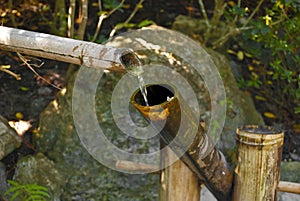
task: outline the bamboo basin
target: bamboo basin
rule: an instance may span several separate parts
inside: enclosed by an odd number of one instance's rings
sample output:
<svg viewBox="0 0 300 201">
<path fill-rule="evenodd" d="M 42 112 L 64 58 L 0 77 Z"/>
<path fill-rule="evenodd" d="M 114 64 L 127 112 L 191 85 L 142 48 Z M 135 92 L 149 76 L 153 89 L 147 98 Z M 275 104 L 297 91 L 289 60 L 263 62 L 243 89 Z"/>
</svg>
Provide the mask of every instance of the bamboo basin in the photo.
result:
<svg viewBox="0 0 300 201">
<path fill-rule="evenodd" d="M 237 153 L 237 165 L 235 169 L 235 179 L 233 201 L 272 201 L 277 200 L 277 190 L 276 192 L 280 177 L 280 167 L 282 151 L 282 147 L 284 139 L 284 133 L 271 127 L 267 126 L 247 125 L 237 129 L 236 133 Z"/>
<path fill-rule="evenodd" d="M 200 192 L 198 180 L 204 183 L 207 187 L 219 201 L 225 201 L 230 200 L 232 189 L 232 184 L 233 178 L 232 173 L 223 155 L 211 141 L 199 123 L 199 120 L 189 107 L 175 87 L 170 85 L 163 84 L 147 85 L 147 97 L 149 106 L 145 105 L 141 94 L 139 90 L 134 93 L 131 99 L 132 104 L 146 119 L 150 120 L 152 126 L 156 128 L 160 132 L 161 144 L 163 148 L 166 144 L 170 150 L 166 152 L 161 152 L 161 163 L 162 167 L 166 167 L 161 173 L 161 179 L 160 200 L 169 201 L 199 201 Z M 173 165 L 168 166 L 164 164 L 171 164 L 170 161 L 174 161 Z M 203 156 L 203 152 L 208 154 Z M 177 161 L 171 160 L 175 158 Z M 180 160 L 177 160 L 179 156 Z"/>
</svg>

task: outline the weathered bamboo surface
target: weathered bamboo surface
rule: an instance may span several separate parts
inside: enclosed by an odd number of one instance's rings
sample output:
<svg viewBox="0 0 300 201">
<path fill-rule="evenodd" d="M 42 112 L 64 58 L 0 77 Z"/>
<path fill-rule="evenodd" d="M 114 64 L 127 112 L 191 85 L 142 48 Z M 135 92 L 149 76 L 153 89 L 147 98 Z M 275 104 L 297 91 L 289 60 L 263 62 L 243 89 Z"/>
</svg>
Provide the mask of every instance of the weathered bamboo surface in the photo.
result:
<svg viewBox="0 0 300 201">
<path fill-rule="evenodd" d="M 116 169 L 120 170 L 121 171 L 127 171 L 134 172 L 138 171 L 141 172 L 148 171 L 154 173 L 158 173 L 159 167 L 154 165 L 141 163 L 133 162 L 131 161 L 117 160 L 115 165 Z"/>
<path fill-rule="evenodd" d="M 180 158 L 189 168 L 206 186 L 214 195 L 218 200 L 225 201 L 230 200 L 233 178 L 232 173 L 223 155 L 213 144 L 197 121 L 195 117 L 187 105 L 184 104 L 183 100 L 177 92 L 173 89 L 174 94 L 164 94 L 165 88 L 159 85 L 147 86 L 148 94 L 148 99 L 150 106 L 144 106 L 142 95 L 138 92 L 132 96 L 132 103 L 146 118 L 151 120 L 152 125 L 161 131 L 160 135 L 163 142 L 169 146 L 177 156 L 181 150 L 186 150 L 185 154 L 180 157 Z M 188 144 L 186 139 L 195 132 L 196 132 L 195 138 L 193 139 L 192 144 Z M 168 101 L 166 96 L 173 97 L 173 98 Z M 181 124 L 181 119 L 184 119 L 186 123 Z M 177 134 L 180 128 L 180 132 L 179 137 Z M 152 100 L 157 98 L 158 100 Z M 204 155 L 201 153 L 207 153 Z"/>
<path fill-rule="evenodd" d="M 181 160 L 178 160 L 171 165 L 163 169 L 160 174 L 160 192 L 159 197 L 160 201 L 200 201 L 200 196 L 201 186 L 198 179 L 194 174 Z M 162 167 L 165 167 L 165 163 L 168 164 L 174 157 L 177 158 L 171 149 L 167 148 L 168 151 L 164 154 L 161 155 L 161 163 Z"/>
<path fill-rule="evenodd" d="M 278 191 L 291 193 L 300 194 L 300 185 L 299 183 L 289 182 L 284 181 L 280 181 L 277 188 Z"/>
<path fill-rule="evenodd" d="M 280 167 L 284 134 L 280 131 L 275 130 L 271 127 L 263 126 L 251 126 L 245 126 L 237 129 L 236 135 L 237 147 L 237 165 L 235 169 L 235 178 L 233 200 L 236 201 L 272 201 L 277 200 L 277 192 L 276 190 L 279 182 L 280 174 Z"/>
<path fill-rule="evenodd" d="M 3 50 L 17 52 L 38 57 L 46 58 L 59 61 L 101 69 L 107 69 L 119 71 L 125 71 L 121 58 L 123 54 L 130 54 L 134 60 L 137 56 L 131 51 L 129 49 L 115 48 L 94 43 L 56 36 L 48 34 L 40 33 L 18 29 L 0 26 L 0 49 Z"/>
</svg>

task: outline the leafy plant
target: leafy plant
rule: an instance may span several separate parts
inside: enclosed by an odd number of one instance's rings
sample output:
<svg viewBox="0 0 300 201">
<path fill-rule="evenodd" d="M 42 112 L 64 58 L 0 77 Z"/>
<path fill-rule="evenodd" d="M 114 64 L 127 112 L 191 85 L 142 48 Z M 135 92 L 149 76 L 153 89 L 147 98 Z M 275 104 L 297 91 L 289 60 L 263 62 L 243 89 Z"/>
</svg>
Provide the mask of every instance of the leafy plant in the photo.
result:
<svg viewBox="0 0 300 201">
<path fill-rule="evenodd" d="M 263 115 L 265 123 L 271 125 L 282 125 L 281 131 L 284 127 L 285 133 L 285 140 L 283 152 L 284 158 L 295 160 L 291 154 L 291 150 L 298 154 L 300 153 L 298 136 L 300 125 L 300 70 L 299 66 L 300 62 L 300 28 L 300 5 L 299 1 L 293 0 L 259 0 L 263 3 L 261 7 L 253 16 L 250 21 L 245 20 L 251 16 L 250 12 L 240 12 L 239 8 L 233 8 L 237 6 L 246 10 L 252 10 L 254 5 L 251 6 L 247 1 L 242 4 L 233 4 L 232 9 L 226 13 L 227 19 L 233 19 L 238 16 L 237 26 L 241 27 L 245 21 L 247 25 L 240 34 L 235 36 L 230 42 L 230 49 L 226 51 L 240 66 L 240 76 L 238 81 L 239 87 L 250 93 L 254 98 L 257 109 Z M 243 52 L 244 57 L 238 57 L 237 52 Z"/>
<path fill-rule="evenodd" d="M 300 71 L 299 67 L 300 39 L 300 31 L 298 27 L 300 26 L 300 17 L 298 13 L 300 8 L 298 1 L 278 1 L 267 2 L 268 6 L 263 10 L 261 11 L 261 15 L 252 20 L 249 24 L 252 28 L 243 32 L 243 34 L 237 39 L 238 43 L 242 50 L 252 56 L 250 60 L 252 63 L 253 69 L 250 71 L 246 81 L 248 87 L 253 87 L 261 90 L 259 92 L 255 88 L 253 92 L 258 95 L 266 96 L 270 100 L 275 100 L 277 109 L 284 110 L 294 119 L 297 119 L 298 110 L 300 94 Z M 252 61 L 254 60 L 258 60 L 261 62 L 254 64 Z M 294 110 L 290 110 L 290 108 L 295 108 Z M 257 83 L 258 79 L 260 83 Z"/>
<path fill-rule="evenodd" d="M 9 185 L 10 183 L 10 187 L 4 194 L 4 196 L 10 196 L 10 201 L 13 201 L 19 198 L 23 201 L 45 201 L 50 198 L 50 196 L 47 188 L 43 186 L 35 184 L 19 184 L 18 182 L 10 180 L 8 180 Z"/>
<path fill-rule="evenodd" d="M 117 6 L 119 6 L 120 2 L 117 0 L 104 0 L 103 2 L 103 6 L 105 10 L 112 10 L 118 7 L 118 8 L 119 11 L 123 11 L 124 10 L 120 7 Z"/>
</svg>

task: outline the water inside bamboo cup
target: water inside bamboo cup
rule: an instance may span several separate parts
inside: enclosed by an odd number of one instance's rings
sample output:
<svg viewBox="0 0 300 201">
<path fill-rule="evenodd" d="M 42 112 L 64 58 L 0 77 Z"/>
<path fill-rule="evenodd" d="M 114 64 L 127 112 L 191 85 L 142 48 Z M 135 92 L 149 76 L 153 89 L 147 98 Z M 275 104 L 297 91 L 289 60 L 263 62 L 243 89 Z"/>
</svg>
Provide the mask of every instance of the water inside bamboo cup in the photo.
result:
<svg viewBox="0 0 300 201">
<path fill-rule="evenodd" d="M 264 146 L 278 144 L 279 147 L 283 144 L 283 137 L 284 133 L 278 129 L 275 128 L 270 126 L 249 125 L 247 125 L 241 127 L 237 129 L 236 134 L 237 132 L 236 139 L 238 142 L 254 146 Z"/>
<path fill-rule="evenodd" d="M 160 85 L 151 85 L 147 86 L 147 97 L 149 104 L 149 106 L 159 105 L 165 102 L 169 102 L 173 97 L 174 99 L 174 91 L 171 87 L 167 85 L 162 84 Z M 134 96 L 133 94 L 134 101 L 142 106 L 146 106 L 146 105 L 141 92 L 139 90 Z"/>
</svg>

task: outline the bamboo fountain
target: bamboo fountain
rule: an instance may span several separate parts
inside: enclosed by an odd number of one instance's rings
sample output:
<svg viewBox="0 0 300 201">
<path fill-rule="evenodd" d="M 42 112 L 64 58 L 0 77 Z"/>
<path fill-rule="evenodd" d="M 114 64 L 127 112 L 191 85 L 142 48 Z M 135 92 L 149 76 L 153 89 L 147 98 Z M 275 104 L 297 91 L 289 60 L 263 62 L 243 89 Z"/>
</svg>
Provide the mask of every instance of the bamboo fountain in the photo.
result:
<svg viewBox="0 0 300 201">
<path fill-rule="evenodd" d="M 170 159 L 175 157 L 180 158 L 174 164 L 163 169 L 160 173 L 160 201 L 180 200 L 199 201 L 200 195 L 200 185 L 204 183 L 218 200 L 250 201 L 277 200 L 277 190 L 295 193 L 300 193 L 300 184 L 285 182 L 279 182 L 280 176 L 279 171 L 284 133 L 270 127 L 246 126 L 237 129 L 236 135 L 237 149 L 237 165 L 233 173 L 230 169 L 222 153 L 216 148 L 186 104 L 184 104 L 184 100 L 173 86 L 162 84 L 147 86 L 149 106 L 145 105 L 139 89 L 132 96 L 131 102 L 145 118 L 152 122 L 154 127 L 160 131 L 161 141 L 161 147 L 169 147 L 167 154 L 161 156 L 161 165 L 167 164 Z M 126 68 L 132 64 L 139 65 L 139 60 L 137 56 L 132 50 L 123 48 L 116 48 L 98 44 L 34 32 L 0 26 L 0 49 L 23 53 L 30 55 L 94 68 L 125 72 Z M 186 145 L 184 136 L 189 134 L 193 130 L 198 131 L 192 145 Z M 179 127 L 181 119 L 187 119 L 190 124 Z M 177 138 L 176 134 L 180 130 L 182 137 Z M 184 148 L 188 150 L 183 154 L 179 154 Z M 137 168 L 146 168 L 141 166 Z"/>
</svg>

